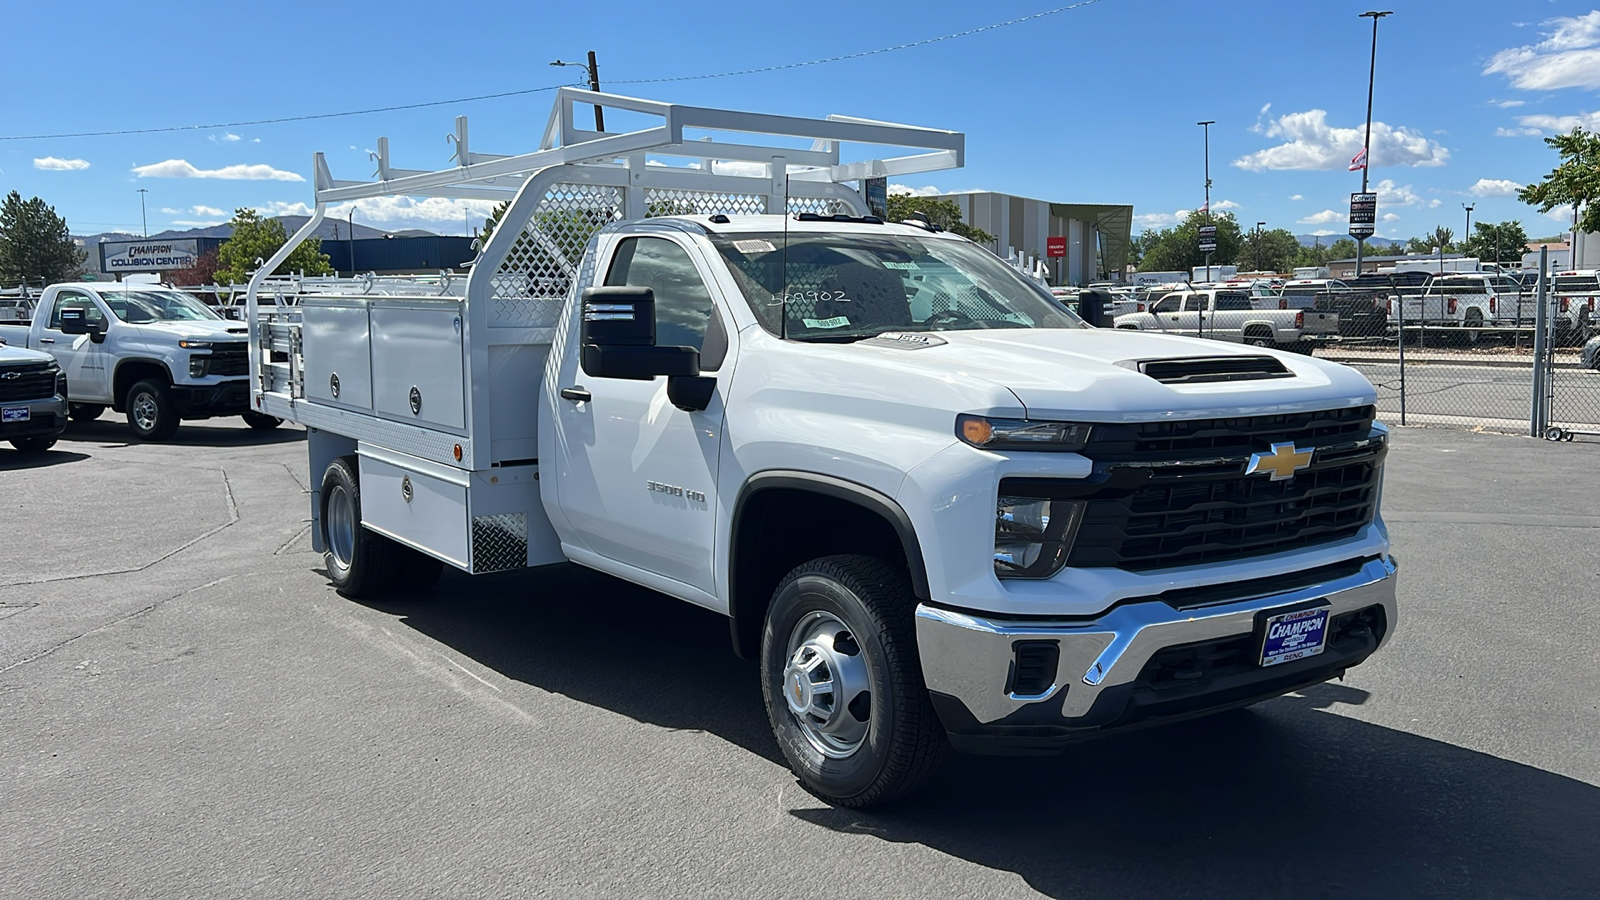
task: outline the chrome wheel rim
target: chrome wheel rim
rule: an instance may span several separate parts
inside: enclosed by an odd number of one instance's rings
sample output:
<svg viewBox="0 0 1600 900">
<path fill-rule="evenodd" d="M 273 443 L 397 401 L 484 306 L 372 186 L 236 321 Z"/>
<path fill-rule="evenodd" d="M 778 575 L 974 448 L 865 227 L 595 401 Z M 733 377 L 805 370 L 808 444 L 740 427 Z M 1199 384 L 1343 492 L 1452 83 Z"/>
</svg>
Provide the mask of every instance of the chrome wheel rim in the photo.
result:
<svg viewBox="0 0 1600 900">
<path fill-rule="evenodd" d="M 136 396 L 132 405 L 132 411 L 135 422 L 140 429 L 147 431 L 153 430 L 157 423 L 159 412 L 155 398 L 150 393 L 141 393 Z"/>
<path fill-rule="evenodd" d="M 863 744 L 869 731 L 872 708 L 870 669 L 861 646 L 844 622 L 828 612 L 814 611 L 802 617 L 791 633 L 781 688 L 790 715 L 813 748 L 828 758 L 842 759 L 853 755 Z"/>
<path fill-rule="evenodd" d="M 355 518 L 352 499 L 350 495 L 343 485 L 335 485 L 328 495 L 326 531 L 328 547 L 338 565 L 347 569 L 351 566 L 355 541 Z"/>
</svg>

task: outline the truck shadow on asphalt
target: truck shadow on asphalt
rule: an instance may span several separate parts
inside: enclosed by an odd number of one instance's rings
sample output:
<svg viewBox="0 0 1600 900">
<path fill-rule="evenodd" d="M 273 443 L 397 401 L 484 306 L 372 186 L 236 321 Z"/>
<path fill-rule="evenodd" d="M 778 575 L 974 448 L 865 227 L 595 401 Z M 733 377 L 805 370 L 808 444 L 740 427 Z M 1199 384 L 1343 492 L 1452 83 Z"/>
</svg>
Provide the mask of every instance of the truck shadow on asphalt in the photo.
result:
<svg viewBox="0 0 1600 900">
<path fill-rule="evenodd" d="M 16 452 L 7 447 L 0 447 L 0 471 L 10 471 L 41 468 L 81 461 L 90 458 L 88 454 L 58 449 L 53 449 L 40 453 L 30 453 Z"/>
<path fill-rule="evenodd" d="M 1013 872 L 1049 896 L 1339 897 L 1594 896 L 1600 873 L 1600 788 L 1541 769 L 1328 711 L 1362 704 L 1367 694 L 1335 682 L 1239 711 L 1077 745 L 1056 757 L 991 758 L 954 755 L 922 793 L 900 805 L 866 812 L 799 803 L 794 819 L 846 834 L 866 834 L 891 843 L 918 844 L 987 868 Z M 767 725 L 754 664 L 732 656 L 724 617 L 574 566 L 472 578 L 450 572 L 431 595 L 396 598 L 377 607 L 510 678 L 658 726 L 706 731 L 773 762 L 782 762 Z"/>
<path fill-rule="evenodd" d="M 221 418 L 214 420 L 184 421 L 173 437 L 162 443 L 168 445 L 198 447 L 223 447 L 279 444 L 305 440 L 305 431 L 299 427 L 284 426 L 271 430 L 257 430 L 242 426 L 238 418 Z M 101 418 L 85 422 L 72 422 L 60 438 L 62 442 L 91 443 L 97 445 L 128 446 L 142 442 L 135 441 L 128 425 L 119 414 L 114 417 L 108 413 Z"/>
</svg>

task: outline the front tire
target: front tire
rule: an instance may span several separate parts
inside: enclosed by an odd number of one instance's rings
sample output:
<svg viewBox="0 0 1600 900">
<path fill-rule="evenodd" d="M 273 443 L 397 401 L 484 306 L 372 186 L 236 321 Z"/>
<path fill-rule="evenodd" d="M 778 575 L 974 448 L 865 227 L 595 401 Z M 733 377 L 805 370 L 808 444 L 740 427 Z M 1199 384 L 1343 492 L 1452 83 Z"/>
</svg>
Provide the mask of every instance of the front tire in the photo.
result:
<svg viewBox="0 0 1600 900">
<path fill-rule="evenodd" d="M 29 455 L 43 453 L 47 451 L 57 443 L 57 439 L 52 437 L 13 438 L 10 442 L 16 451 Z"/>
<path fill-rule="evenodd" d="M 356 457 L 338 458 L 328 466 L 322 482 L 321 499 L 321 515 L 326 570 L 337 592 L 352 599 L 377 599 L 392 591 L 400 574 L 406 548 L 363 527 L 361 523 L 361 494 Z"/>
<path fill-rule="evenodd" d="M 129 389 L 124 406 L 128 423 L 136 438 L 142 441 L 158 442 L 168 440 L 173 436 L 180 424 L 179 414 L 171 398 L 170 389 L 164 382 L 154 379 L 146 379 L 136 383 Z"/>
<path fill-rule="evenodd" d="M 241 414 L 243 420 L 251 429 L 264 431 L 275 429 L 281 425 L 283 420 L 278 417 L 252 411 L 247 411 Z"/>
<path fill-rule="evenodd" d="M 103 404 L 69 403 L 69 414 L 71 420 L 77 422 L 88 422 L 99 418 L 106 408 Z"/>
<path fill-rule="evenodd" d="M 766 617 L 761 649 L 761 678 L 769 721 L 788 764 L 807 790 L 829 803 L 847 807 L 863 807 L 888 802 L 912 792 L 937 770 L 948 744 L 927 694 L 917 651 L 913 620 L 916 600 L 904 570 L 867 556 L 835 555 L 808 562 L 791 571 L 778 586 Z"/>
</svg>

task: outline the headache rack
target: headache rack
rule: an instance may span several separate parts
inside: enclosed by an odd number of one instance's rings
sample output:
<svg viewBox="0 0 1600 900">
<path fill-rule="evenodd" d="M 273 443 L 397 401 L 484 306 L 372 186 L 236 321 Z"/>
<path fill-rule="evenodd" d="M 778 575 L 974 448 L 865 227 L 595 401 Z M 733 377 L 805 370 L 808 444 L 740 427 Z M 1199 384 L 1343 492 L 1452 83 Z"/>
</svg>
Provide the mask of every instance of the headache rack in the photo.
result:
<svg viewBox="0 0 1600 900">
<path fill-rule="evenodd" d="M 456 165 L 435 171 L 394 168 L 387 138 L 377 140 L 377 181 L 334 180 L 322 153 L 313 159 L 315 203 L 311 217 L 251 278 L 245 290 L 245 319 L 250 327 L 252 404 L 257 410 L 457 468 L 475 470 L 536 457 L 536 404 L 525 396 L 540 385 L 543 365 L 590 239 L 606 224 L 655 216 L 771 213 L 864 216 L 873 213 L 852 182 L 960 167 L 965 136 L 955 132 L 841 116 L 802 118 L 670 104 L 566 87 L 559 91 L 535 152 L 502 156 L 470 149 L 466 116 L 457 117 L 452 138 Z M 465 275 L 288 281 L 268 276 L 320 225 L 330 205 L 396 195 L 508 204 Z M 597 133 L 577 125 L 578 105 L 603 107 L 609 121 L 633 130 Z M 915 152 L 847 161 L 841 151 L 845 146 Z"/>
</svg>

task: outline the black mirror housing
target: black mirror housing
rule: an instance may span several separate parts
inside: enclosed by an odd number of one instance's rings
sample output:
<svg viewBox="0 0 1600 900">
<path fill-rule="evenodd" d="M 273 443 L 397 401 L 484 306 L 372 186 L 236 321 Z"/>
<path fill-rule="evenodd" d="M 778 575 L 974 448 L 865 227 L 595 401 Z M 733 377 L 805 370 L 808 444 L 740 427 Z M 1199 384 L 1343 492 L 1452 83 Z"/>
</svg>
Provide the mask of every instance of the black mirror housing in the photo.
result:
<svg viewBox="0 0 1600 900">
<path fill-rule="evenodd" d="M 647 380 L 663 375 L 671 377 L 691 377 L 699 375 L 699 352 L 696 348 L 681 346 L 656 347 L 652 346 L 614 346 L 586 344 L 581 347 L 580 363 L 585 373 L 593 377 Z"/>
<path fill-rule="evenodd" d="M 59 310 L 60 330 L 66 335 L 79 335 L 90 334 L 94 332 L 87 318 L 87 313 L 85 309 L 80 307 L 66 307 Z"/>
<path fill-rule="evenodd" d="M 642 287 L 598 287 L 585 289 L 582 293 L 582 320 L 580 342 L 586 348 L 591 345 L 649 347 L 656 343 L 653 289 Z"/>
</svg>

